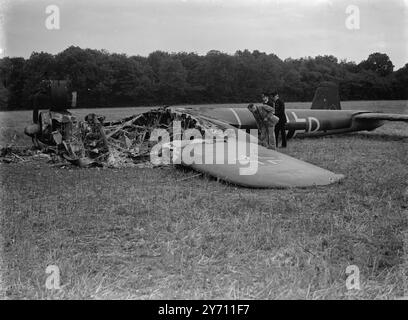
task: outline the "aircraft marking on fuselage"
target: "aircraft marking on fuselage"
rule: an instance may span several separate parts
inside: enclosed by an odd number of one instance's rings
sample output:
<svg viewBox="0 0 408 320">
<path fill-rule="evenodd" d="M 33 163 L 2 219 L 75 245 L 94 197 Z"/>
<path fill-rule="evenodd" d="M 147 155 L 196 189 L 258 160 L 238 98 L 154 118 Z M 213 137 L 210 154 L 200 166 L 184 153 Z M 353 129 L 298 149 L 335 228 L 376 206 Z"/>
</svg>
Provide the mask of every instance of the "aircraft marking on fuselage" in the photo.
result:
<svg viewBox="0 0 408 320">
<path fill-rule="evenodd" d="M 305 123 L 306 121 L 306 119 L 300 118 L 298 118 L 295 112 L 291 112 L 295 121 L 295 122 L 300 123 Z M 294 130 L 292 137 L 294 138 L 299 130 Z"/>
<path fill-rule="evenodd" d="M 241 128 L 242 123 L 241 122 L 241 121 L 236 111 L 232 108 L 230 108 L 231 111 L 235 117 L 238 123 L 239 128 Z"/>
<path fill-rule="evenodd" d="M 318 131 L 320 127 L 320 123 L 318 119 L 314 117 L 310 117 L 309 115 L 308 120 L 309 124 L 308 131 L 309 133 Z M 315 121 L 316 125 L 316 127 L 313 131 L 312 128 L 312 121 Z"/>
<path fill-rule="evenodd" d="M 295 122 L 298 123 L 307 123 L 307 125 L 304 130 L 305 133 L 309 133 L 316 132 L 320 129 L 320 122 L 317 118 L 310 116 L 309 116 L 306 118 L 299 118 L 296 114 L 295 112 L 291 111 L 291 113 L 293 116 Z M 301 130 L 297 130 L 295 129 L 293 133 L 292 137 L 295 137 L 298 131 L 303 131 Z M 313 129 L 313 122 L 316 123 L 316 128 Z M 288 115 L 287 118 L 289 118 Z"/>
</svg>

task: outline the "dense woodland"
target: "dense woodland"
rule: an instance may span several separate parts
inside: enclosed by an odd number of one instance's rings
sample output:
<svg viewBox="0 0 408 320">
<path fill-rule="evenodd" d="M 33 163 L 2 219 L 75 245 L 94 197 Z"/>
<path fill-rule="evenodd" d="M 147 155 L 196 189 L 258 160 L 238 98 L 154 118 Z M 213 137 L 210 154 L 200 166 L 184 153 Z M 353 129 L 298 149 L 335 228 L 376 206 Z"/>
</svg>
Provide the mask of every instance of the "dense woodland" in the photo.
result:
<svg viewBox="0 0 408 320">
<path fill-rule="evenodd" d="M 30 96 L 36 91 L 41 80 L 46 79 L 70 79 L 71 89 L 79 92 L 79 107 L 103 107 L 149 105 L 165 105 L 202 103 L 251 102 L 259 100 L 260 92 L 278 89 L 285 101 L 311 101 L 315 90 L 321 81 L 333 81 L 339 84 L 341 100 L 350 100 L 408 99 L 408 63 L 403 67 L 395 71 L 391 60 L 386 54 L 374 53 L 361 63 L 339 60 L 333 56 L 322 56 L 282 60 L 275 55 L 257 51 L 238 51 L 232 55 L 213 50 L 204 55 L 193 53 L 168 53 L 160 51 L 153 52 L 146 57 L 112 53 L 102 50 L 84 49 L 72 46 L 55 55 L 43 52 L 33 52 L 29 59 L 18 57 L 6 57 L 0 60 L 0 108 L 14 110 L 30 108 Z"/>
</svg>

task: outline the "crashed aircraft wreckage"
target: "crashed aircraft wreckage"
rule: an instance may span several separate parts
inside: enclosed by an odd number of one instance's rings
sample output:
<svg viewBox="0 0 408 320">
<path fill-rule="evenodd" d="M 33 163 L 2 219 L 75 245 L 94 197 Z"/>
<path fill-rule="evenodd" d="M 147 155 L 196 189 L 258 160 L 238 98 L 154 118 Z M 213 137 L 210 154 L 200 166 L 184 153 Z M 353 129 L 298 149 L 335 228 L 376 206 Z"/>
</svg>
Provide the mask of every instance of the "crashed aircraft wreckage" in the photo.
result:
<svg viewBox="0 0 408 320">
<path fill-rule="evenodd" d="M 183 164 L 199 171 L 239 185 L 253 187 L 303 187 L 317 185 L 326 185 L 341 180 L 343 176 L 260 146 L 244 130 L 257 129 L 257 124 L 251 112 L 245 108 L 207 108 L 203 109 L 169 108 L 160 108 L 112 122 L 105 122 L 105 118 L 91 113 L 82 121 L 77 121 L 73 115 L 67 111 L 67 85 L 65 80 L 53 80 L 49 83 L 47 95 L 52 98 L 50 111 L 38 113 L 38 109 L 34 106 L 33 118 L 34 124 L 25 128 L 25 133 L 32 137 L 34 144 L 38 147 L 53 145 L 53 151 L 77 166 L 103 165 L 116 167 L 131 166 L 136 163 L 167 164 L 171 162 L 150 161 L 152 155 L 156 154 L 156 160 L 165 154 L 175 164 Z M 315 93 L 311 109 L 286 109 L 288 139 L 295 136 L 312 136 L 371 130 L 383 125 L 385 121 L 399 121 L 408 122 L 408 115 L 364 111 L 341 110 L 338 86 L 332 83 L 322 83 Z M 188 131 L 194 129 L 195 133 L 187 139 L 182 139 Z M 154 136 L 158 131 L 165 130 L 168 134 Z M 194 159 L 200 161 L 191 161 L 190 153 L 194 153 Z M 256 155 L 251 154 L 251 150 L 256 150 Z M 220 158 L 228 161 L 216 161 Z M 188 156 L 179 157 L 184 154 Z"/>
<path fill-rule="evenodd" d="M 78 121 L 68 112 L 45 111 L 40 113 L 38 123 L 27 127 L 25 132 L 33 138 L 34 144 L 40 147 L 46 147 L 76 165 L 83 167 L 95 165 L 104 165 L 114 167 L 125 167 L 137 163 L 151 161 L 153 165 L 174 164 L 181 164 L 231 183 L 243 186 L 263 188 L 284 187 L 304 187 L 330 184 L 341 180 L 344 176 L 263 147 L 257 144 L 257 138 L 224 122 L 203 115 L 193 110 L 167 107 L 154 109 L 147 112 L 111 122 L 105 121 L 104 117 L 90 114 L 85 117 L 85 121 Z M 156 159 L 151 159 L 153 154 Z"/>
<path fill-rule="evenodd" d="M 121 167 L 144 163 L 155 165 L 174 163 L 189 166 L 196 170 L 239 185 L 253 187 L 304 187 L 318 185 L 325 185 L 339 181 L 343 176 L 258 145 L 257 139 L 243 131 L 256 128 L 257 124 L 251 113 L 245 108 L 190 109 L 182 108 L 160 108 L 112 122 L 106 122 L 104 117 L 90 114 L 82 121 L 78 121 L 67 109 L 67 81 L 50 81 L 48 96 L 51 97 L 50 110 L 41 113 L 34 107 L 33 118 L 34 124 L 25 128 L 25 133 L 32 137 L 35 145 L 40 148 L 47 148 L 74 164 L 83 167 L 94 165 L 104 165 L 114 167 Z M 286 110 L 288 137 L 334 134 L 364 130 L 372 130 L 380 126 L 386 121 L 408 121 L 408 115 L 391 114 L 363 111 L 341 110 L 338 88 L 334 83 L 324 83 L 316 90 L 311 109 Z M 251 154 L 254 149 L 257 154 Z"/>
</svg>

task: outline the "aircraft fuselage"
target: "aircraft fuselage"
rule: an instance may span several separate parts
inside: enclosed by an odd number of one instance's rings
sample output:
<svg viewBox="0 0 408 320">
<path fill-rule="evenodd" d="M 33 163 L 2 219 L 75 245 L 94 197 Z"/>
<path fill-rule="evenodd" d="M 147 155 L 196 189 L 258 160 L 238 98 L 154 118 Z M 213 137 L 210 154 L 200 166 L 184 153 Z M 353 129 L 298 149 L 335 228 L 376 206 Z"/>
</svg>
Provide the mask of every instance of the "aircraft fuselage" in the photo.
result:
<svg viewBox="0 0 408 320">
<path fill-rule="evenodd" d="M 354 118 L 355 114 L 366 113 L 369 111 L 341 110 L 322 110 L 300 109 L 286 109 L 287 122 L 285 126 L 289 138 L 297 136 L 315 136 L 368 130 L 368 131 L 376 129 L 384 124 L 384 120 L 360 121 Z M 202 110 L 199 111 L 207 115 L 219 120 L 225 121 L 234 126 L 241 129 L 257 129 L 257 124 L 252 114 L 247 108 L 218 108 L 220 109 Z"/>
</svg>

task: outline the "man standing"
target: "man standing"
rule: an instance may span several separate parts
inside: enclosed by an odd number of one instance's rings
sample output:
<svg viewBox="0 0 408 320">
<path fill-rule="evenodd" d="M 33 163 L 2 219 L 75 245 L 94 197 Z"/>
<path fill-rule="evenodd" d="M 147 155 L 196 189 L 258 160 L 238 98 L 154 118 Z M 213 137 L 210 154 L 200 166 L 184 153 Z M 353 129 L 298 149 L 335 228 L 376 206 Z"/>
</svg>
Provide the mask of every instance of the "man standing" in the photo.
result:
<svg viewBox="0 0 408 320">
<path fill-rule="evenodd" d="M 279 132 L 282 136 L 282 148 L 286 148 L 287 144 L 286 140 L 286 136 L 285 125 L 287 121 L 285 111 L 285 106 L 283 101 L 279 99 L 279 95 L 276 91 L 272 93 L 272 98 L 275 104 L 275 116 L 279 118 L 279 120 L 275 127 L 276 145 L 278 147 Z"/>
<path fill-rule="evenodd" d="M 258 129 L 260 134 L 259 137 L 259 144 L 269 149 L 276 150 L 275 126 L 279 120 L 274 114 L 275 112 L 274 103 L 272 99 L 270 99 L 269 95 L 263 92 L 262 97 L 263 105 L 259 106 L 255 106 L 251 104 L 247 107 L 252 113 L 257 123 Z"/>
</svg>

